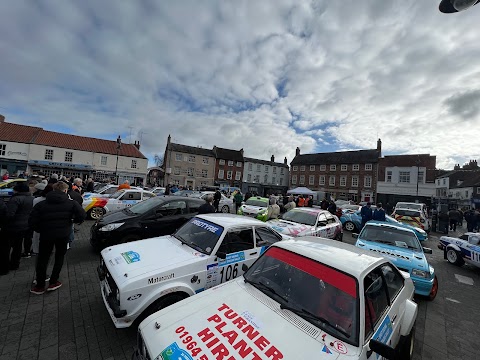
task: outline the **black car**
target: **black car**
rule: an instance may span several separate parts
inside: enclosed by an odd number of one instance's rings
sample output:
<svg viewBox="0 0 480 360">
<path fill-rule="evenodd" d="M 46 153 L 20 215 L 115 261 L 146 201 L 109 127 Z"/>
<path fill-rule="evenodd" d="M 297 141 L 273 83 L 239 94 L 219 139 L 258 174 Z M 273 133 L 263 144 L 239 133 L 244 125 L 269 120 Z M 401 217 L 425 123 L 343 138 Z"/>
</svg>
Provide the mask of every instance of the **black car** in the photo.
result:
<svg viewBox="0 0 480 360">
<path fill-rule="evenodd" d="M 198 208 L 206 202 L 201 199 L 173 196 L 157 196 L 141 202 L 122 210 L 106 214 L 91 227 L 91 234 L 90 243 L 95 249 L 100 250 L 108 246 L 163 235 L 169 235 L 173 233 L 186 222 L 199 213 Z"/>
</svg>

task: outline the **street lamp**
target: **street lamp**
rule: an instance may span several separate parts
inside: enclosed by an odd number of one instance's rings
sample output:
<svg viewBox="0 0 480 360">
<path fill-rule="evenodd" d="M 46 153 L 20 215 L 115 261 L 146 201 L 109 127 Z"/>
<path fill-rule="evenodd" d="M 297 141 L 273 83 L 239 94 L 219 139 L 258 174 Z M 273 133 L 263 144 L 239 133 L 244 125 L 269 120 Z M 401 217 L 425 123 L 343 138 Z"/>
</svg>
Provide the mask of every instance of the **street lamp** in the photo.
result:
<svg viewBox="0 0 480 360">
<path fill-rule="evenodd" d="M 117 172 L 118 168 L 118 160 L 119 152 L 121 148 L 121 139 L 120 135 L 119 135 L 116 141 L 117 142 L 116 147 L 116 160 L 115 175 L 115 179 L 117 185 L 118 183 L 118 176 Z"/>
</svg>

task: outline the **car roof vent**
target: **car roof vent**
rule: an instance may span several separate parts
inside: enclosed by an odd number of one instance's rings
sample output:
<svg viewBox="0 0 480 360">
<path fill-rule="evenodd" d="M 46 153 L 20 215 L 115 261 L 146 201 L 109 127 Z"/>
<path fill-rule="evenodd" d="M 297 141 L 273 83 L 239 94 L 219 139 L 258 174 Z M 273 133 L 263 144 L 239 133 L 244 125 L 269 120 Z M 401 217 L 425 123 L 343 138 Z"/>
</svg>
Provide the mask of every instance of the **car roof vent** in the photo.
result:
<svg viewBox="0 0 480 360">
<path fill-rule="evenodd" d="M 280 316 L 313 338 L 317 338 L 321 332 L 321 330 L 314 326 L 312 324 L 296 315 L 288 310 L 282 310 L 277 302 L 253 287 L 249 286 L 245 288 L 247 292 Z"/>
<path fill-rule="evenodd" d="M 400 258 L 407 260 L 410 260 L 410 258 L 406 256 L 398 254 L 384 250 L 374 249 L 370 249 L 370 251 L 372 251 L 386 255 L 387 255 Z"/>
</svg>

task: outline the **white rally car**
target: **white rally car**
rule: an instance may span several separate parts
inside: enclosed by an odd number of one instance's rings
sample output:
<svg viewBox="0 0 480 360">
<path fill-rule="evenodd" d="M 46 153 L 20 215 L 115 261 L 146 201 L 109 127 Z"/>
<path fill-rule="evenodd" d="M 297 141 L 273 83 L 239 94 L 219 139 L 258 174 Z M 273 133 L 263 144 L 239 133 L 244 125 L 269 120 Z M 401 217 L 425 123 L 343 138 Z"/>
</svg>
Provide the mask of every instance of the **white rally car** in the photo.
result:
<svg viewBox="0 0 480 360">
<path fill-rule="evenodd" d="M 448 260 L 452 264 L 461 266 L 467 263 L 480 268 L 480 233 L 468 232 L 457 238 L 445 236 L 440 237 L 439 241 L 438 248 L 444 251 L 444 258 Z"/>
<path fill-rule="evenodd" d="M 139 326 L 138 347 L 132 356 L 133 360 L 148 359 L 229 359 L 302 360 L 306 359 L 376 360 L 382 356 L 388 359 L 410 359 L 413 352 L 414 336 L 414 325 L 417 314 L 417 305 L 413 300 L 414 286 L 407 273 L 401 272 L 385 258 L 343 243 L 336 243 L 332 246 L 331 240 L 306 237 L 274 243 L 239 279 L 214 288 L 155 313 L 143 321 Z"/>
<path fill-rule="evenodd" d="M 251 265 L 268 246 L 285 238 L 260 221 L 227 213 L 197 215 L 185 224 L 172 235 L 157 237 L 109 247 L 101 252 L 101 264 L 98 268 L 101 290 L 106 307 L 114 323 L 117 328 L 129 327 L 138 316 L 144 317 L 174 303 L 204 290 L 243 275 L 242 264 Z"/>
<path fill-rule="evenodd" d="M 139 202 L 157 196 L 153 193 L 139 188 L 135 188 L 131 189 L 125 189 L 117 191 L 108 198 L 104 197 L 99 198 L 93 197 L 84 200 L 82 204 L 83 208 L 87 212 L 87 216 L 95 220 L 100 219 L 105 213 L 113 211 L 122 210 Z"/>
<path fill-rule="evenodd" d="M 336 216 L 325 210 L 307 207 L 305 208 L 295 208 L 283 214 L 281 219 L 268 221 L 267 224 L 271 226 L 274 230 L 283 234 L 295 237 L 306 236 L 310 235 L 342 241 L 343 235 L 343 229 L 342 224 Z"/>
</svg>

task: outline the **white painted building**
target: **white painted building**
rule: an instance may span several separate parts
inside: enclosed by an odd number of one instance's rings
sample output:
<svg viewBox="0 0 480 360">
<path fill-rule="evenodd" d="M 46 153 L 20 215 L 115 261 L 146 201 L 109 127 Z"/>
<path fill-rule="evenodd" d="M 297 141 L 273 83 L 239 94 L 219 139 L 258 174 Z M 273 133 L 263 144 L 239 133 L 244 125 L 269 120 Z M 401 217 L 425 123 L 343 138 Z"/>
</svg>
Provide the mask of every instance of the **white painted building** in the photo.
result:
<svg viewBox="0 0 480 360">
<path fill-rule="evenodd" d="M 267 193 L 284 193 L 288 187 L 289 179 L 289 168 L 286 157 L 283 163 L 275 162 L 273 154 L 270 161 L 244 157 L 244 169 L 242 183 L 242 192 L 255 192 L 261 195 L 267 195 Z"/>
<path fill-rule="evenodd" d="M 430 198 L 435 196 L 435 183 L 429 182 L 427 184 L 425 176 L 427 169 L 424 167 L 411 166 L 413 167 L 400 167 L 394 166 L 385 168 L 385 179 L 379 179 L 377 186 L 377 192 L 380 194 L 384 194 L 421 197 Z"/>
</svg>

